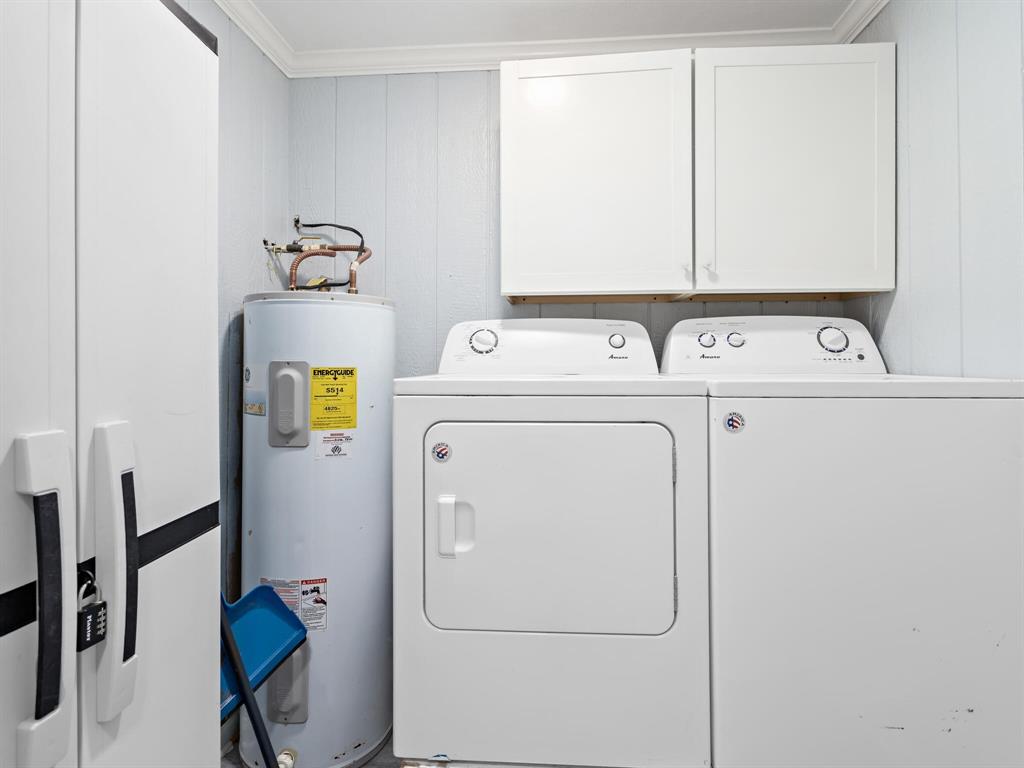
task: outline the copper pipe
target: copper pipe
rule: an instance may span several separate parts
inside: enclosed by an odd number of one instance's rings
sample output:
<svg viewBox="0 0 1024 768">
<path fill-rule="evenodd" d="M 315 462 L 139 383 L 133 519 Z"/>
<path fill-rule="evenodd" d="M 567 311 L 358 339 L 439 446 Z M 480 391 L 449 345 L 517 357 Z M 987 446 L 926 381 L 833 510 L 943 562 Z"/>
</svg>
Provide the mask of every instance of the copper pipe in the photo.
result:
<svg viewBox="0 0 1024 768">
<path fill-rule="evenodd" d="M 372 256 L 372 250 L 366 246 L 361 247 L 357 245 L 328 245 L 327 248 L 334 251 L 358 252 L 357 256 L 351 260 L 349 267 L 349 276 L 348 293 L 353 294 L 358 293 L 357 282 L 357 274 L 358 266 L 364 262 Z"/>
<path fill-rule="evenodd" d="M 324 248 L 301 252 L 295 257 L 291 264 L 289 272 L 289 290 L 297 290 L 297 276 L 298 268 L 302 261 L 313 256 L 323 256 L 334 257 L 334 252 Z"/>
<path fill-rule="evenodd" d="M 358 266 L 372 256 L 372 250 L 367 247 L 361 247 L 357 245 L 328 245 L 323 247 L 302 252 L 296 256 L 291 265 L 289 273 L 289 290 L 297 290 L 297 273 L 300 263 L 307 258 L 318 255 L 334 257 L 335 252 L 354 252 L 358 254 L 349 264 L 349 276 L 348 293 L 353 294 L 358 293 L 356 282 Z"/>
</svg>

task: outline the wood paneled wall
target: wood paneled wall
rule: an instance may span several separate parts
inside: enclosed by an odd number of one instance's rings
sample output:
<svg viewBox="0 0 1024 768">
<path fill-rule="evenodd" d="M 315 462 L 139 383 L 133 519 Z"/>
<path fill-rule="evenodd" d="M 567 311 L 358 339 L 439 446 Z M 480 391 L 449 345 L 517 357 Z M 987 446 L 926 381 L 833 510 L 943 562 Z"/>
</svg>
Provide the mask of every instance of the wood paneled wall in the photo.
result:
<svg viewBox="0 0 1024 768">
<path fill-rule="evenodd" d="M 649 329 L 658 354 L 669 328 L 681 318 L 705 315 L 779 313 L 837 315 L 843 310 L 839 302 L 620 304 L 550 304 L 512 307 L 499 295 L 498 96 L 497 72 L 474 72 L 305 79 L 291 82 L 291 169 L 290 206 L 305 217 L 351 224 L 362 230 L 375 254 L 360 275 L 362 291 L 393 297 L 397 306 L 397 368 L 399 376 L 434 373 L 447 333 L 453 324 L 463 320 L 516 316 L 624 318 L 639 321 Z M 313 268 L 333 275 L 330 263 Z"/>
<path fill-rule="evenodd" d="M 869 325 L 891 370 L 900 373 L 1006 377 L 1024 377 L 1024 142 L 1022 60 L 1022 7 L 1020 0 L 893 0 L 859 37 L 858 42 L 894 41 L 897 45 L 897 144 L 898 164 L 897 291 L 891 294 L 846 303 L 846 312 Z"/>
</svg>

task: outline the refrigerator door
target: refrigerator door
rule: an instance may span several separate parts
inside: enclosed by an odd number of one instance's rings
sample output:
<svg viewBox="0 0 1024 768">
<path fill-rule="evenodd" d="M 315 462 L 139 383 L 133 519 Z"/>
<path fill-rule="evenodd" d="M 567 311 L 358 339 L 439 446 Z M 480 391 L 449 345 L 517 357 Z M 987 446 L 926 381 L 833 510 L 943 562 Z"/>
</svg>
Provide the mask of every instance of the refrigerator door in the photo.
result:
<svg viewBox="0 0 1024 768">
<path fill-rule="evenodd" d="M 77 759 L 74 634 L 76 592 L 74 462 L 75 408 L 74 160 L 75 4 L 39 1 L 35 3 L 0 3 L 0 240 L 3 244 L 0 268 L 0 692 L 0 766 L 38 767 L 75 766 Z"/>
<path fill-rule="evenodd" d="M 79 9 L 78 96 L 78 403 L 79 559 L 93 562 L 108 608 L 107 640 L 79 655 L 80 759 L 81 766 L 211 766 L 219 760 L 219 608 L 217 306 L 216 204 L 218 66 L 215 45 L 187 15 L 156 0 L 128 3 L 82 3 Z"/>
</svg>

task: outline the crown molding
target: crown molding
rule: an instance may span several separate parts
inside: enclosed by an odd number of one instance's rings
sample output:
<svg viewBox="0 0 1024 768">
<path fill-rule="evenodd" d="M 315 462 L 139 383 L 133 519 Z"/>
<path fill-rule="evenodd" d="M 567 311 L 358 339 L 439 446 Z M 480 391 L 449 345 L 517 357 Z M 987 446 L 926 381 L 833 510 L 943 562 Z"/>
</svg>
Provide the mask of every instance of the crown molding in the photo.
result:
<svg viewBox="0 0 1024 768">
<path fill-rule="evenodd" d="M 294 77 L 291 72 L 296 54 L 290 45 L 275 27 L 255 5 L 251 0 L 213 0 L 216 4 L 287 77 Z"/>
<path fill-rule="evenodd" d="M 887 4 L 889 0 L 851 0 L 833 26 L 779 30 L 755 30 L 734 32 L 530 41 L 499 43 L 319 50 L 296 52 L 251 0 L 213 0 L 224 12 L 288 78 L 301 78 L 497 69 L 502 60 L 701 47 L 724 47 L 847 43 L 853 40 Z"/>
<path fill-rule="evenodd" d="M 847 7 L 833 26 L 833 30 L 836 43 L 852 43 L 864 29 L 888 4 L 890 0 L 851 0 Z"/>
</svg>

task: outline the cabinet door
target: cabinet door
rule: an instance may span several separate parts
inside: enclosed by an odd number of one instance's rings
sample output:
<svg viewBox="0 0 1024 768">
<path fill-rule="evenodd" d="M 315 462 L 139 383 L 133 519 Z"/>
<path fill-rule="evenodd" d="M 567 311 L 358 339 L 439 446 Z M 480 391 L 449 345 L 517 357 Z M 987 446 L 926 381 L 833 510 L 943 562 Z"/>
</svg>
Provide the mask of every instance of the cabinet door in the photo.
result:
<svg viewBox="0 0 1024 768">
<path fill-rule="evenodd" d="M 214 45 L 178 8 L 147 0 L 140 2 L 85 2 L 79 4 L 78 107 L 78 422 L 81 559 L 95 557 L 96 575 L 108 605 L 107 640 L 79 654 L 80 765 L 84 768 L 150 765 L 203 768 L 217 764 L 219 753 L 219 535 L 216 529 L 218 492 L 217 275 L 216 243 L 218 65 Z"/>
<path fill-rule="evenodd" d="M 766 291 L 873 291 L 893 289 L 895 276 L 895 48 L 890 44 L 697 50 L 695 60 L 695 257 L 697 290 L 709 292 Z"/>
<path fill-rule="evenodd" d="M 75 271 L 74 226 L 75 3 L 56 2 L 0 3 L 0 243 L 4 243 L 0 261 L 0 693 L 0 766 L 26 768 L 77 765 L 75 637 L 76 614 L 75 501 L 73 478 L 75 419 Z"/>
<path fill-rule="evenodd" d="M 691 52 L 681 50 L 502 63 L 501 76 L 501 280 L 503 295 L 672 293 L 691 289 Z"/>
</svg>

